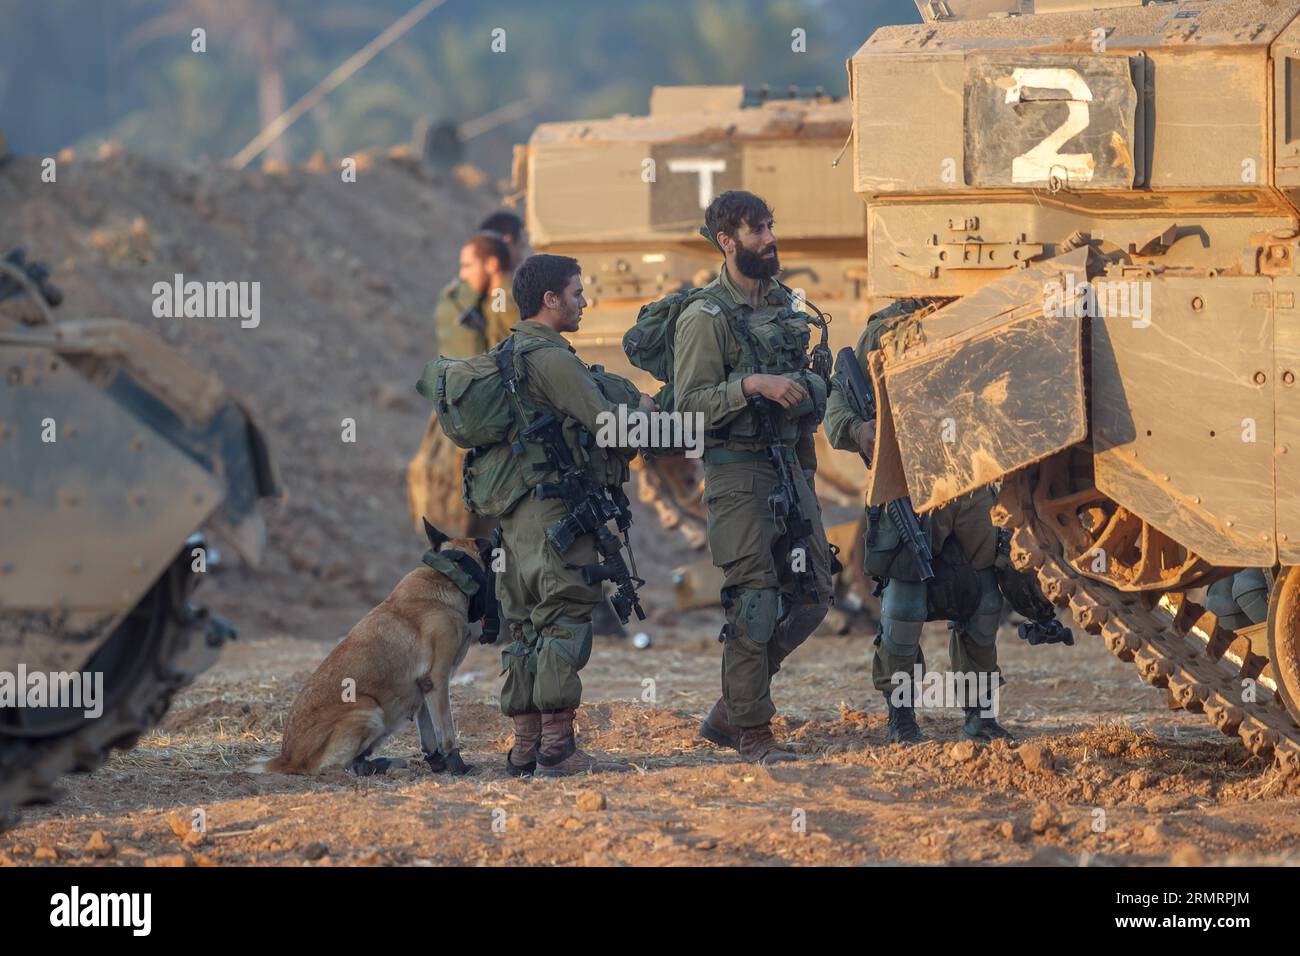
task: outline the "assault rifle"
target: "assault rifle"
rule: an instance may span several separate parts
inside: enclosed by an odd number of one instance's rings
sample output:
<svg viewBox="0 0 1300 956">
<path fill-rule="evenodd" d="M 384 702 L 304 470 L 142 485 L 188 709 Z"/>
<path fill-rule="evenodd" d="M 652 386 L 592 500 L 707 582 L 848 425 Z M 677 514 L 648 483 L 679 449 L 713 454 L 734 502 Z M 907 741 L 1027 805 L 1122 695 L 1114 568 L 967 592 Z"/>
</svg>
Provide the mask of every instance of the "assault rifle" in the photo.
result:
<svg viewBox="0 0 1300 956">
<path fill-rule="evenodd" d="M 885 504 L 885 509 L 893 521 L 909 551 L 921 581 L 927 582 L 934 578 L 933 559 L 927 535 L 923 532 L 908 495 Z M 854 412 L 864 421 L 874 421 L 877 415 L 876 401 L 873 388 L 862 372 L 853 349 L 845 347 L 838 353 L 835 364 L 835 372 L 845 389 L 845 396 Z M 859 450 L 862 460 L 870 467 L 870 461 L 867 455 Z"/>
<path fill-rule="evenodd" d="M 780 441 L 779 429 L 774 421 L 775 409 L 770 400 L 758 395 L 749 397 L 748 402 L 759 424 L 766 455 L 776 474 L 778 482 L 768 495 L 768 505 L 779 536 L 788 536 L 791 557 L 797 552 L 802 554 L 802 570 L 795 570 L 791 561 L 797 595 L 816 603 L 820 600 L 817 590 L 815 577 L 810 561 L 813 526 L 804 512 L 798 485 L 794 480 L 788 455 L 790 448 Z"/>
<path fill-rule="evenodd" d="M 539 470 L 559 472 L 557 481 L 538 483 L 533 494 L 540 499 L 563 499 L 570 513 L 547 529 L 546 538 L 560 555 L 566 554 L 580 536 L 593 535 L 602 562 L 581 567 L 583 579 L 588 585 L 612 580 L 617 590 L 610 600 L 621 622 L 626 624 L 634 611 L 639 621 L 646 618 L 636 590 L 644 583 L 622 557 L 624 543 L 632 555 L 628 530 L 632 522 L 629 501 L 621 489 L 602 487 L 576 462 L 564 438 L 561 422 L 547 410 L 537 415 L 519 435 L 522 439 L 539 443 L 546 453 L 547 463 L 534 465 Z M 621 540 L 607 525 L 613 520 L 622 536 Z"/>
</svg>

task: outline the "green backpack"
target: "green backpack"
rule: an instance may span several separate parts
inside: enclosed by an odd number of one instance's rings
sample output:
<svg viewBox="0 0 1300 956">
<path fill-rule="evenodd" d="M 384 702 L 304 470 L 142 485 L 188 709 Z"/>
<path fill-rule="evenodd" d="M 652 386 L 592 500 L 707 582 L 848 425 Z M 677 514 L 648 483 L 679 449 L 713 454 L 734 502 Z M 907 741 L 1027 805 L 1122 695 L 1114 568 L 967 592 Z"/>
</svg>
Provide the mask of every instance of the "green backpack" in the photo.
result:
<svg viewBox="0 0 1300 956">
<path fill-rule="evenodd" d="M 513 336 L 486 353 L 466 358 L 440 357 L 428 363 L 416 387 L 420 394 L 434 404 L 441 430 L 458 446 L 466 449 L 483 448 L 505 442 L 516 422 L 515 408 L 505 387 L 497 362 L 497 355 Z M 518 358 L 529 351 L 552 345 L 543 339 L 530 337 L 511 345 L 516 373 L 522 379 L 524 372 Z"/>
<path fill-rule="evenodd" d="M 673 410 L 673 390 L 674 342 L 678 318 L 690 302 L 701 296 L 712 298 L 725 308 L 726 304 L 712 293 L 700 288 L 687 288 L 671 294 L 641 307 L 635 324 L 623 336 L 623 347 L 626 355 L 633 366 L 647 372 L 659 381 L 665 383 L 656 398 L 661 410 L 667 412 Z"/>
</svg>

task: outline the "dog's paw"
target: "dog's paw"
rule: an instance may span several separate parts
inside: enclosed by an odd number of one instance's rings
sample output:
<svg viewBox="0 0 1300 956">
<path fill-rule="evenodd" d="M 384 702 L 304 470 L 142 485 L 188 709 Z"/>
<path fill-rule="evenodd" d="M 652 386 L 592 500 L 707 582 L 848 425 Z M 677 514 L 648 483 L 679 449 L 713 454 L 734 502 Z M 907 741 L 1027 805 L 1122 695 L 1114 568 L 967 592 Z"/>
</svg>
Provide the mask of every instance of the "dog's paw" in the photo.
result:
<svg viewBox="0 0 1300 956">
<path fill-rule="evenodd" d="M 446 759 L 442 754 L 435 752 L 424 751 L 423 756 L 432 773 L 440 773 L 446 771 L 448 767 Z"/>
<path fill-rule="evenodd" d="M 460 755 L 459 749 L 456 749 L 446 756 L 446 765 L 448 770 L 454 775 L 464 775 L 469 773 L 473 769 L 472 765 L 465 764 Z"/>
<path fill-rule="evenodd" d="M 461 757 L 458 748 L 445 755 L 438 752 L 424 752 L 424 758 L 433 773 L 449 772 L 455 775 L 463 775 L 473 771 L 473 766 L 465 763 Z"/>
</svg>

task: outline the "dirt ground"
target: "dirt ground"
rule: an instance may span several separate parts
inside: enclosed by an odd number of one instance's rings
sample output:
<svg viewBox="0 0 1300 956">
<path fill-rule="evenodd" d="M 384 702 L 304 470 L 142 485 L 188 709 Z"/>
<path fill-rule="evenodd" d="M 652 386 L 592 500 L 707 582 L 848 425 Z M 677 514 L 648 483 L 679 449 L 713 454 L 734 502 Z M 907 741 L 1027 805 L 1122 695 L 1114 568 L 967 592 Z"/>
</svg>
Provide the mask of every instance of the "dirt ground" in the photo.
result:
<svg viewBox="0 0 1300 956">
<path fill-rule="evenodd" d="M 0 864 L 142 865 L 529 864 L 649 865 L 949 863 L 1156 864 L 1300 862 L 1300 788 L 1195 715 L 1174 712 L 1093 637 L 1074 647 L 1029 647 L 1004 631 L 1002 715 L 1020 745 L 959 746 L 959 711 L 925 712 L 920 722 L 932 741 L 912 749 L 884 746 L 884 704 L 869 686 L 870 631 L 814 638 L 789 660 L 775 682 L 779 732 L 803 755 L 800 762 L 762 770 L 696 739 L 695 728 L 719 691 L 719 611 L 674 611 L 669 569 L 693 555 L 638 502 L 635 530 L 653 646 L 638 651 L 629 640 L 599 639 L 587 670 L 579 730 L 589 749 L 628 764 L 627 772 L 563 781 L 515 780 L 503 771 L 510 726 L 497 712 L 499 652 L 475 645 L 461 668 L 453 700 L 469 776 L 432 775 L 421 760 L 384 778 L 252 776 L 243 767 L 276 751 L 292 696 L 332 645 L 418 561 L 423 547 L 405 513 L 404 468 L 424 429 L 426 411 L 412 387 L 431 348 L 430 304 L 454 263 L 456 240 L 497 203 L 494 193 L 467 182 L 435 182 L 405 162 L 376 159 L 349 189 L 327 170 L 284 175 L 152 163 L 108 152 L 61 165 L 59 185 L 40 185 L 34 160 L 17 160 L 0 169 L 0 238 L 14 237 L 51 264 L 67 295 L 65 315 L 124 315 L 147 324 L 198 365 L 218 373 L 265 427 L 289 495 L 270 510 L 267 560 L 256 572 L 228 557 L 198 596 L 239 627 L 241 636 L 197 683 L 178 697 L 159 729 L 91 775 L 71 777 L 60 803 L 28 810 L 0 840 Z M 172 323 L 150 317 L 151 284 L 178 271 L 201 278 L 262 280 L 262 327 L 246 331 L 233 321 Z M 925 640 L 931 666 L 946 667 L 946 632 L 934 627 Z M 387 754 L 419 756 L 414 726 L 389 743 Z M 358 444 L 341 445 L 338 424 L 345 415 L 357 420 Z M 202 810 L 206 832 L 192 834 L 195 810 Z"/>
<path fill-rule="evenodd" d="M 510 727 L 495 706 L 500 658 L 494 648 L 474 646 L 460 670 L 453 700 L 469 776 L 433 775 L 421 760 L 414 726 L 389 743 L 386 753 L 411 756 L 410 769 L 362 780 L 340 772 L 318 778 L 247 774 L 242 767 L 274 753 L 292 695 L 348 624 L 313 634 L 295 628 L 242 637 L 198 683 L 179 697 L 158 731 L 93 775 L 69 778 L 66 798 L 55 806 L 29 809 L 15 830 L 0 836 L 0 861 L 122 865 L 570 864 L 621 865 L 1046 863 L 1066 865 L 1294 863 L 1300 861 L 1300 797 L 1294 784 L 1194 716 L 1166 710 L 1163 699 L 1092 637 L 1073 647 L 1029 647 L 1003 629 L 1003 718 L 1018 744 L 958 748 L 960 711 L 923 711 L 920 722 L 932 741 L 911 749 L 884 745 L 884 707 L 868 684 L 869 638 L 865 632 L 813 638 L 777 676 L 778 729 L 803 756 L 799 763 L 758 769 L 695 738 L 695 728 L 718 692 L 717 612 L 670 610 L 664 592 L 650 601 L 652 647 L 639 651 L 627 640 L 600 638 L 587 669 L 579 729 L 589 749 L 630 766 L 628 771 L 561 781 L 511 779 L 502 768 Z M 946 665 L 946 634 L 936 627 L 925 639 L 933 666 Z M 205 814 L 206 835 L 186 841 L 196 808 Z"/>
</svg>

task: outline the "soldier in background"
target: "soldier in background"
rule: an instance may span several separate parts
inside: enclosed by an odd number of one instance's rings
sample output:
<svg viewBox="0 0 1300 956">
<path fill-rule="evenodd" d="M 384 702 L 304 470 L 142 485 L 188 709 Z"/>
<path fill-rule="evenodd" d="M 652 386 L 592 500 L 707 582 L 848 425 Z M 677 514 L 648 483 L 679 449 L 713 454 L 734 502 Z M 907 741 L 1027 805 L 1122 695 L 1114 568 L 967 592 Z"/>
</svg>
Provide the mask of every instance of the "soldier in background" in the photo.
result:
<svg viewBox="0 0 1300 956">
<path fill-rule="evenodd" d="M 996 637 L 1003 607 L 995 567 L 998 535 L 988 512 L 996 499 L 988 487 L 971 492 L 926 515 L 921 527 L 929 533 L 936 575 L 928 585 L 920 580 L 909 551 L 885 508 L 872 508 L 864 550 L 866 574 L 886 581 L 881 604 L 881 623 L 872 665 L 873 686 L 884 694 L 888 709 L 887 742 L 911 744 L 925 740 L 911 705 L 895 706 L 892 697 L 898 679 L 912 685 L 916 667 L 925 667 L 920 642 L 924 622 L 933 618 L 932 606 L 947 608 L 962 605 L 970 612 L 951 622 L 950 657 L 954 672 L 981 674 L 989 681 L 1002 681 L 997 661 Z M 834 448 L 861 452 L 869 458 L 874 452 L 875 422 L 863 422 L 843 393 L 846 386 L 834 375 L 825 418 L 826 436 Z M 901 300 L 872 315 L 854 351 L 865 376 L 869 376 L 867 354 L 881 345 L 881 337 L 908 318 L 917 306 Z M 963 704 L 967 717 L 962 731 L 969 738 L 982 741 L 1012 737 L 993 717 L 982 716 L 977 702 L 968 699 Z"/>
<path fill-rule="evenodd" d="M 522 220 L 514 213 L 500 210 L 483 220 L 476 235 L 460 249 L 458 276 L 446 285 L 440 293 L 435 311 L 438 354 L 454 357 L 466 357 L 483 353 L 504 339 L 513 324 L 519 320 L 518 310 L 513 301 L 512 280 L 513 271 L 522 260 L 526 244 Z"/>
<path fill-rule="evenodd" d="M 516 214 L 502 210 L 484 219 L 479 233 L 460 248 L 459 275 L 441 291 L 434 314 L 438 354 L 454 357 L 467 357 L 485 352 L 503 340 L 519 317 L 512 290 L 512 273 L 521 260 L 526 243 L 522 221 Z M 436 414 L 430 416 L 420 448 L 407 466 L 408 506 L 415 528 L 422 534 L 422 519 L 426 517 L 451 534 L 484 537 L 490 535 L 495 523 L 467 513 L 461 505 L 461 474 L 465 451 L 452 444 L 437 426 Z"/>
<path fill-rule="evenodd" d="M 458 278 L 443 289 L 435 313 L 438 354 L 459 358 L 482 354 L 504 339 L 519 315 L 510 291 L 512 254 L 507 244 L 495 235 L 480 233 L 465 243 L 460 250 Z"/>
</svg>

